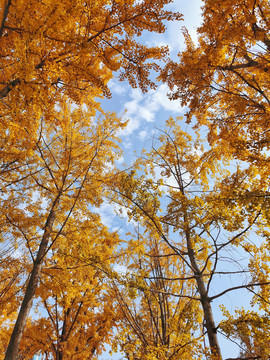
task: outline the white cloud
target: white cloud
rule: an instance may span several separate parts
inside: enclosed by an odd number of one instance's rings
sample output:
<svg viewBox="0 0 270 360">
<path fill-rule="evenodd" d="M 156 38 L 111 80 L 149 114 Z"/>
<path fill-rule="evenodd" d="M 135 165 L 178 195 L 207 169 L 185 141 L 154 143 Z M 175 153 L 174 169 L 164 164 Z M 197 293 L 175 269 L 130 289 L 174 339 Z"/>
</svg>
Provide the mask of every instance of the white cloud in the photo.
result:
<svg viewBox="0 0 270 360">
<path fill-rule="evenodd" d="M 114 270 L 119 274 L 121 275 L 125 275 L 127 273 L 127 269 L 126 266 L 120 265 L 118 265 L 118 264 L 114 266 Z"/>
<path fill-rule="evenodd" d="M 168 96 L 168 94 L 171 92 L 166 84 L 162 84 L 156 89 L 158 90 L 150 90 L 149 95 L 149 101 L 147 101 L 149 106 L 152 111 L 156 113 L 161 108 L 167 111 L 173 112 L 178 114 L 183 111 L 183 109 L 180 104 L 179 100 L 170 100 Z"/>
<path fill-rule="evenodd" d="M 168 85 L 162 84 L 155 90 L 151 89 L 148 93 L 144 94 L 138 89 L 132 89 L 130 96 L 131 100 L 125 102 L 123 106 L 126 111 L 124 118 L 129 120 L 129 121 L 125 129 L 120 131 L 119 134 L 122 138 L 126 137 L 132 134 L 139 129 L 142 124 L 146 122 L 148 123 L 153 122 L 157 119 L 159 115 L 158 112 L 161 110 L 169 112 L 168 117 L 171 115 L 177 115 L 184 112 L 185 108 L 181 107 L 179 100 L 170 100 L 168 96 L 169 90 Z M 141 132 L 139 136 L 141 137 L 145 134 Z"/>
<path fill-rule="evenodd" d="M 132 89 L 130 95 L 131 98 L 136 100 L 136 102 L 142 100 L 144 96 L 140 89 L 136 88 L 137 89 Z"/>
<path fill-rule="evenodd" d="M 111 229 L 115 229 L 117 223 L 120 224 L 119 221 L 120 220 L 119 216 L 124 220 L 126 224 L 136 224 L 135 220 L 129 219 L 128 213 L 128 209 L 115 203 L 116 204 L 105 203 L 105 202 L 98 208 L 93 210 L 100 215 L 101 220 L 104 225 Z M 119 226 L 116 228 L 119 229 Z"/>
<path fill-rule="evenodd" d="M 109 228 L 111 228 L 115 219 L 116 215 L 113 205 L 107 203 L 103 203 L 98 209 L 95 209 L 95 212 L 99 214 L 101 219 L 102 223 Z"/>
<path fill-rule="evenodd" d="M 161 173 L 165 170 L 160 167 L 156 166 L 154 169 L 154 179 L 157 181 L 161 179 L 163 180 L 164 186 L 161 186 L 161 190 L 165 192 L 166 193 L 168 193 L 168 190 L 173 187 L 178 188 L 179 185 L 178 185 L 177 181 L 173 175 L 170 175 L 168 178 L 166 175 L 166 177 L 161 174 Z M 152 175 L 148 177 L 152 178 Z"/>
<path fill-rule="evenodd" d="M 118 95 L 121 95 L 125 93 L 126 91 L 126 89 L 123 83 L 118 82 L 120 81 L 116 81 L 113 79 L 109 81 L 108 86 L 112 93 L 114 93 Z"/>
<path fill-rule="evenodd" d="M 134 226 L 138 225 L 138 223 L 133 219 L 128 216 L 128 212 L 129 210 L 123 206 L 122 206 L 118 204 L 114 204 L 114 209 L 115 213 L 123 219 L 126 223 L 126 225 L 131 224 Z"/>
<path fill-rule="evenodd" d="M 120 165 L 124 163 L 124 157 L 122 156 L 115 161 L 116 163 L 116 164 Z"/>
<path fill-rule="evenodd" d="M 134 98 L 134 100 L 125 104 L 127 111 L 127 117 L 130 114 L 140 119 L 146 120 L 146 121 L 150 122 L 154 121 L 157 112 L 162 109 L 163 110 L 178 114 L 184 110 L 181 106 L 179 100 L 169 100 L 168 94 L 171 92 L 166 84 L 161 84 L 156 90 L 152 89 L 147 93 L 143 97 L 141 93 L 138 94 L 138 98 Z"/>
<path fill-rule="evenodd" d="M 127 114 L 132 114 L 130 115 L 136 114 L 137 110 L 139 106 L 139 104 L 138 106 L 139 101 L 135 99 L 134 100 L 126 102 L 125 104 L 125 108 L 127 112 Z"/>
<path fill-rule="evenodd" d="M 145 130 L 143 130 L 139 132 L 139 136 L 140 140 L 144 140 L 145 139 L 147 135 L 147 131 Z"/>
<path fill-rule="evenodd" d="M 129 142 L 124 142 L 123 145 L 125 149 L 130 149 L 134 144 L 132 142 L 128 141 Z"/>
<path fill-rule="evenodd" d="M 140 127 L 140 121 L 138 118 L 130 116 L 128 116 L 128 112 L 125 116 L 125 120 L 128 120 L 128 122 L 126 126 L 122 131 L 121 129 L 118 133 L 118 137 L 119 136 L 123 138 L 124 138 L 130 135 L 136 130 Z"/>
<path fill-rule="evenodd" d="M 119 82 L 115 78 L 109 81 L 109 87 L 115 96 L 112 101 L 108 110 L 115 110 L 118 114 L 127 110 L 123 118 L 130 119 L 126 128 L 118 133 L 125 141 L 125 143 L 129 142 L 130 136 L 135 133 L 140 133 L 139 137 L 143 137 L 144 133 L 140 131 L 145 130 L 145 123 L 159 123 L 165 120 L 171 116 L 183 114 L 186 110 L 181 107 L 179 100 L 171 101 L 167 95 L 170 92 L 166 84 L 160 84 L 156 90 L 150 89 L 148 93 L 144 94 L 138 89 L 133 89 L 125 82 Z M 177 0 L 166 5 L 166 10 L 178 11 L 184 15 L 184 21 L 170 21 L 166 22 L 167 29 L 164 33 L 160 34 L 148 32 L 144 32 L 141 38 L 142 42 L 150 46 L 161 45 L 167 45 L 171 51 L 172 58 L 178 61 L 177 55 L 184 47 L 184 40 L 181 29 L 185 25 L 195 42 L 197 37 L 196 32 L 196 27 L 201 23 L 201 12 L 202 0 L 192 0 L 190 3 L 185 0 Z M 148 127 L 150 132 L 150 124 Z"/>
<path fill-rule="evenodd" d="M 22 251 L 21 251 L 18 249 L 16 249 L 16 250 L 12 252 L 11 257 L 12 255 L 12 258 L 16 259 L 20 259 L 23 255 Z"/>
<path fill-rule="evenodd" d="M 142 119 L 148 122 L 153 122 L 155 118 L 155 112 L 148 109 L 145 107 L 141 107 L 141 105 L 138 109 L 138 116 Z"/>
<path fill-rule="evenodd" d="M 162 37 L 162 39 L 158 39 L 156 36 L 154 39 L 150 40 L 146 40 L 145 45 L 149 47 L 167 47 L 171 53 L 172 49 L 173 50 L 171 45 L 169 44 L 168 44 L 167 40 L 166 40 L 164 35 L 162 34 L 163 35 L 158 35 Z"/>
</svg>

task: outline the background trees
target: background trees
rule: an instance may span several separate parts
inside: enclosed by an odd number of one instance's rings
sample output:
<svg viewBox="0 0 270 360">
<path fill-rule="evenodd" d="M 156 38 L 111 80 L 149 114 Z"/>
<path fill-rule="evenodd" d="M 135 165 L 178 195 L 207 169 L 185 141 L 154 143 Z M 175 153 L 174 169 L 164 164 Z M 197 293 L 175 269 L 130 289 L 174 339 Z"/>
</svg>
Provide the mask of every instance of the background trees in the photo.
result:
<svg viewBox="0 0 270 360">
<path fill-rule="evenodd" d="M 253 185 L 248 176 L 240 181 L 235 174 L 231 175 L 224 169 L 212 150 L 205 151 L 199 139 L 193 141 L 191 136 L 181 130 L 180 126 L 170 119 L 167 128 L 158 139 L 158 145 L 148 154 L 144 154 L 142 159 L 137 162 L 138 169 L 145 171 L 146 175 L 136 176 L 134 172 L 120 179 L 119 185 L 121 200 L 129 210 L 129 216 L 147 229 L 154 232 L 163 245 L 160 255 L 147 255 L 158 261 L 170 258 L 178 264 L 177 272 L 169 275 L 166 270 L 157 277 L 159 281 L 176 281 L 176 288 L 167 287 L 159 291 L 168 296 L 173 292 L 174 296 L 185 299 L 187 297 L 200 304 L 203 315 L 201 322 L 202 336 L 207 336 L 212 357 L 222 359 L 222 352 L 218 340 L 219 324 L 216 323 L 213 308 L 214 301 L 223 295 L 238 289 L 250 289 L 259 296 L 258 288 L 268 289 L 269 282 L 268 277 L 260 278 L 249 274 L 248 265 L 252 267 L 259 245 L 263 248 L 268 245 L 261 234 L 266 228 L 267 224 L 263 215 L 261 198 L 250 206 L 250 200 L 237 195 Z M 162 269 L 166 268 L 170 271 L 171 265 L 163 263 Z M 191 293 L 181 293 L 180 288 L 189 289 Z M 233 279 L 233 285 L 227 279 Z M 141 276 L 147 279 L 147 274 Z M 205 356 L 211 356 L 206 351 Z M 251 238 L 256 236 L 256 241 Z"/>
<path fill-rule="evenodd" d="M 49 123 L 54 123 L 57 118 L 57 107 L 64 107 L 67 98 L 77 105 L 85 104 L 94 114 L 98 107 L 97 97 L 110 94 L 107 84 L 113 72 L 120 70 L 122 79 L 128 79 L 133 86 L 139 85 L 143 90 L 154 85 L 149 76 L 150 70 L 160 68 L 151 59 L 160 59 L 167 55 L 167 48 L 151 47 L 141 45 L 137 38 L 145 30 L 157 32 L 165 32 L 164 20 L 176 20 L 182 17 L 178 14 L 173 14 L 163 9 L 169 1 L 160 0 L 156 1 L 150 0 L 139 2 L 133 0 L 119 1 L 115 0 L 101 1 L 63 1 L 57 2 L 49 0 L 43 1 L 35 0 L 23 1 L 3 1 L 1 16 L 0 39 L 1 43 L 0 66 L 0 81 L 1 147 L 2 155 L 7 159 L 13 156 L 23 155 L 27 149 L 34 148 L 37 137 L 32 138 L 39 127 L 40 118 Z"/>
<path fill-rule="evenodd" d="M 130 243 L 125 251 L 128 255 L 125 261 L 127 272 L 118 279 L 114 279 L 113 286 L 114 295 L 119 307 L 120 322 L 114 343 L 116 348 L 120 348 L 125 355 L 127 359 L 185 359 L 196 358 L 200 351 L 200 334 L 199 330 L 201 314 L 198 302 L 193 300 L 196 290 L 193 285 L 187 287 L 181 282 L 175 279 L 185 271 L 185 264 L 177 262 L 177 257 L 172 256 L 170 249 L 164 244 L 158 234 L 153 231 L 143 234 L 137 233 L 136 237 Z"/>
<path fill-rule="evenodd" d="M 42 266 L 47 254 L 51 259 L 56 244 L 60 242 L 65 228 L 69 227 L 73 217 L 89 217 L 89 208 L 100 205 L 105 191 L 105 184 L 112 171 L 111 167 L 117 155 L 116 134 L 122 127 L 121 121 L 111 114 L 102 119 L 94 118 L 99 111 L 103 115 L 96 98 L 110 93 L 107 84 L 114 71 L 122 70 L 121 77 L 128 80 L 134 86 L 139 85 L 144 91 L 153 84 L 149 77 L 150 70 L 160 68 L 149 59 L 159 59 L 167 53 L 167 48 L 149 47 L 140 44 L 137 38 L 145 30 L 160 32 L 165 31 L 164 20 L 180 19 L 181 15 L 167 12 L 163 8 L 169 1 L 77 1 L 31 1 L 6 1 L 1 3 L 0 34 L 0 101 L 1 128 L 0 132 L 1 190 L 1 233 L 3 242 L 9 241 L 22 252 L 26 252 L 33 267 L 26 282 L 26 290 L 19 315 L 6 354 L 6 359 L 16 359 L 23 331 L 41 274 Z M 100 225 L 95 217 L 96 227 Z"/>
<path fill-rule="evenodd" d="M 74 232 L 81 239 L 80 231 L 84 231 L 86 223 L 82 223 L 82 228 L 78 227 L 82 218 L 89 222 L 94 219 L 95 226 L 99 226 L 98 218 L 91 216 L 90 207 L 99 205 L 105 192 L 106 182 L 110 177 L 114 160 L 117 156 L 117 140 L 116 133 L 122 126 L 121 121 L 112 114 L 108 114 L 106 117 L 94 120 L 90 118 L 88 112 L 69 109 L 68 113 L 59 111 L 58 117 L 59 125 L 42 123 L 39 133 L 39 139 L 34 152 L 24 161 L 17 161 L 15 166 L 20 170 L 14 172 L 12 167 L 2 175 L 1 217 L 5 220 L 2 229 L 2 233 L 5 240 L 9 239 L 15 244 L 25 244 L 19 247 L 20 251 L 27 253 L 33 265 L 27 285 L 23 301 L 9 345 L 6 356 L 8 359 L 15 358 L 23 331 L 32 303 L 41 273 L 44 260 L 55 248 L 56 244 L 63 243 L 62 238 L 67 230 L 71 237 Z"/>
<path fill-rule="evenodd" d="M 79 359 L 96 358 L 105 345 L 109 343 L 118 320 L 117 314 L 114 310 L 114 300 L 108 288 L 108 283 L 105 273 L 112 267 L 115 250 L 118 244 L 118 237 L 116 233 L 111 233 L 100 221 L 99 216 L 90 212 L 81 216 L 72 216 L 61 236 L 60 243 L 52 247 L 52 254 L 44 262 L 41 281 L 37 290 L 35 306 L 37 313 L 28 321 L 24 337 L 19 352 L 19 357 L 23 359 L 30 358 L 37 354 L 47 359 Z"/>
<path fill-rule="evenodd" d="M 239 159 L 254 163 L 263 168 L 268 159 L 265 152 L 269 150 L 269 133 L 268 129 L 269 107 L 269 9 L 267 1 L 242 0 L 210 1 L 206 0 L 203 7 L 203 23 L 198 29 L 198 47 L 194 44 L 189 34 L 185 31 L 186 43 L 186 50 L 179 54 L 179 62 L 169 61 L 162 77 L 170 86 L 173 91 L 172 98 L 179 98 L 182 104 L 189 106 L 187 117 L 190 122 L 194 115 L 199 126 L 205 124 L 209 127 L 208 141 L 214 146 L 218 144 L 224 148 L 224 154 L 231 153 Z"/>
<path fill-rule="evenodd" d="M 200 130 L 204 124 L 208 129 L 208 141 L 216 158 L 226 158 L 237 165 L 231 176 L 224 179 L 222 184 L 226 187 L 234 184 L 235 190 L 224 193 L 229 207 L 237 205 L 241 207 L 241 213 L 247 216 L 245 221 L 249 221 L 257 213 L 257 226 L 256 235 L 252 234 L 253 244 L 243 248 L 251 256 L 249 268 L 254 279 L 262 286 L 258 288 L 249 288 L 254 296 L 252 304 L 257 304 L 262 313 L 250 312 L 243 310 L 237 310 L 235 319 L 229 316 L 226 326 L 228 336 L 233 335 L 241 339 L 244 348 L 242 357 L 265 358 L 268 346 L 267 337 L 262 338 L 262 332 L 267 333 L 269 297 L 268 288 L 265 284 L 268 280 L 269 247 L 268 243 L 269 231 L 268 211 L 269 207 L 269 61 L 269 7 L 266 1 L 205 1 L 203 9 L 203 22 L 198 31 L 198 45 L 195 45 L 186 31 L 186 49 L 179 54 L 179 63 L 169 61 L 162 77 L 173 89 L 172 98 L 179 99 L 183 105 L 188 105 L 187 122 L 195 121 L 195 127 Z M 258 236 L 265 240 L 261 245 Z"/>
<path fill-rule="evenodd" d="M 18 253 L 10 244 L 6 244 L 5 251 L 2 251 L 1 255 L 1 269 L 0 282 L 1 286 L 0 291 L 0 310 L 1 314 L 0 319 L 0 325 L 1 329 L 0 334 L 0 350 L 1 354 L 4 354 L 6 349 L 6 344 L 8 343 L 12 330 L 9 324 L 13 324 L 16 318 L 18 309 L 22 300 L 22 295 L 24 288 L 24 280 L 30 270 L 31 265 L 28 260 L 28 257 L 21 254 L 17 257 Z M 5 247 L 1 246 L 1 251 Z"/>
</svg>

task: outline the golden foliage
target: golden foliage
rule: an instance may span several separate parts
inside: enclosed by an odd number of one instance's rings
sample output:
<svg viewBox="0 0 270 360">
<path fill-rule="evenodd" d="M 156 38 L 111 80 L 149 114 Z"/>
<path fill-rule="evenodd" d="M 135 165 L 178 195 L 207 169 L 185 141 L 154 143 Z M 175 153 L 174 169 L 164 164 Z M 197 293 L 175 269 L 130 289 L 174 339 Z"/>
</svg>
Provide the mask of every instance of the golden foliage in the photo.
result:
<svg viewBox="0 0 270 360">
<path fill-rule="evenodd" d="M 269 3 L 265 0 L 254 1 L 250 0 L 227 0 L 223 1 L 205 0 L 203 8 L 203 22 L 198 31 L 198 45 L 194 44 L 186 32 L 186 50 L 179 54 L 179 63 L 169 61 L 162 77 L 170 86 L 173 91 L 172 98 L 179 98 L 182 104 L 190 106 L 187 114 L 189 122 L 194 115 L 199 125 L 207 125 L 209 129 L 208 140 L 213 147 L 219 144 L 224 156 L 232 154 L 240 159 L 263 166 L 268 157 L 269 145 L 269 106 L 270 102 L 269 85 L 269 51 L 270 47 L 269 32 Z"/>
<path fill-rule="evenodd" d="M 165 29 L 164 20 L 181 20 L 181 14 L 174 14 L 162 9 L 170 0 L 147 0 L 140 2 L 133 0 L 114 0 L 61 1 L 47 0 L 43 1 L 35 0 L 2 1 L 0 31 L 0 82 L 1 150 L 6 149 L 5 154 L 14 152 L 21 153 L 33 148 L 37 140 L 35 136 L 41 118 L 47 123 L 56 124 L 58 107 L 63 108 L 67 99 L 77 105 L 86 105 L 93 116 L 99 107 L 96 98 L 105 95 L 111 95 L 107 85 L 114 72 L 120 70 L 122 79 L 126 79 L 134 86 L 139 85 L 144 92 L 149 86 L 154 86 L 149 76 L 151 70 L 160 68 L 151 59 L 162 59 L 167 53 L 167 48 L 149 47 L 141 45 L 137 38 L 144 30 L 162 33 Z"/>
</svg>

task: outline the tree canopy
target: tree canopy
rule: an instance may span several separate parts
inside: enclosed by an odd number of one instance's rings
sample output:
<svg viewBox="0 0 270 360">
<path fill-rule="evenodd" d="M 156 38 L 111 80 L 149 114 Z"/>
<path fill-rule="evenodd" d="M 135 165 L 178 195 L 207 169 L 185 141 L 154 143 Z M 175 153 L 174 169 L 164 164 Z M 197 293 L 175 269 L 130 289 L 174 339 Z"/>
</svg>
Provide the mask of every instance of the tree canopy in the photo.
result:
<svg viewBox="0 0 270 360">
<path fill-rule="evenodd" d="M 170 0 L 149 0 L 141 2 L 133 0 L 119 1 L 115 0 L 101 1 L 94 0 L 84 1 L 40 1 L 36 0 L 16 1 L 7 0 L 2 2 L 0 37 L 0 85 L 1 151 L 6 158 L 21 153 L 34 146 L 37 139 L 36 131 L 39 127 L 41 118 L 50 123 L 57 121 L 57 107 L 63 107 L 68 98 L 77 105 L 85 104 L 94 115 L 99 108 L 97 98 L 103 95 L 110 96 L 108 82 L 114 72 L 119 71 L 121 79 L 126 79 L 134 86 L 140 86 L 144 91 L 154 84 L 149 76 L 150 70 L 159 68 L 155 60 L 165 57 L 169 50 L 165 47 L 150 47 L 139 43 L 138 38 L 144 30 L 160 33 L 165 31 L 164 20 L 180 20 L 182 15 L 169 12 L 163 8 Z"/>
<path fill-rule="evenodd" d="M 185 29 L 186 49 L 179 54 L 179 62 L 169 61 L 162 77 L 170 86 L 173 91 L 172 98 L 179 98 L 182 104 L 190 106 L 186 117 L 190 122 L 194 115 L 198 124 L 209 126 L 209 132 L 208 139 L 211 144 L 222 143 L 223 149 L 228 149 L 225 153 L 229 152 L 238 158 L 252 163 L 267 162 L 267 156 L 265 152 L 269 150 L 268 128 L 269 108 L 269 53 L 270 49 L 269 30 L 269 5 L 267 1 L 261 0 L 234 0 L 216 1 L 206 0 L 202 9 L 203 24 L 198 28 L 198 46 L 193 41 Z"/>
<path fill-rule="evenodd" d="M 43 359 L 66 360 L 101 359 L 103 349 L 110 347 L 111 355 L 119 350 L 126 360 L 224 359 L 221 335 L 240 346 L 233 359 L 268 359 L 270 346 L 269 321 L 270 284 L 269 253 L 270 220 L 269 213 L 269 110 L 270 12 L 267 0 L 203 0 L 202 23 L 197 30 L 198 38 L 193 41 L 187 29 L 183 29 L 186 46 L 175 59 L 170 58 L 169 45 L 153 46 L 141 36 L 148 32 L 164 33 L 167 21 L 182 21 L 182 14 L 167 10 L 171 0 L 60 0 L 3 0 L 1 4 L 0 27 L 0 268 L 0 358 L 5 360 L 32 359 L 35 354 Z M 114 112 L 106 112 L 101 105 L 102 97 L 111 95 L 109 81 L 116 76 L 145 93 L 156 88 L 158 81 L 169 86 L 171 98 L 188 108 L 185 116 L 171 117 L 154 133 L 150 149 L 143 150 L 136 160 L 124 166 L 117 163 L 124 149 L 120 144 L 127 121 Z M 103 223 L 99 208 L 105 202 L 122 217 L 129 221 L 126 234 L 120 224 L 117 230 Z M 235 292 L 246 297 L 251 305 L 241 307 L 241 302 L 230 307 L 216 305 Z"/>
</svg>

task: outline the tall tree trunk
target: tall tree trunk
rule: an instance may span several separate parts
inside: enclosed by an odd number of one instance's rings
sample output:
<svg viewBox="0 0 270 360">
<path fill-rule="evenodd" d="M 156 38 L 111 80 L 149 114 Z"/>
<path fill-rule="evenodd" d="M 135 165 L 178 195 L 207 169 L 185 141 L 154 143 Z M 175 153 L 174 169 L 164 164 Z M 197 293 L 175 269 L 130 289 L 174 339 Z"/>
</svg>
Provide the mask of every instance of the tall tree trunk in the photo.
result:
<svg viewBox="0 0 270 360">
<path fill-rule="evenodd" d="M 47 250 L 50 237 L 55 219 L 56 212 L 57 208 L 60 198 L 60 193 L 59 193 L 52 205 L 52 206 L 45 225 L 44 232 L 33 267 L 23 300 L 9 343 L 7 349 L 4 360 L 17 360 L 19 349 L 20 344 L 25 327 L 27 319 L 29 315 L 32 305 L 33 300 L 38 284 L 43 264 L 43 261 Z"/>
<path fill-rule="evenodd" d="M 218 340 L 217 336 L 217 332 L 214 320 L 211 303 L 207 294 L 206 288 L 204 282 L 202 278 L 203 277 L 199 275 L 197 279 L 198 291 L 200 295 L 202 305 L 204 314 L 204 325 L 206 329 L 209 342 L 211 350 L 211 353 L 217 355 L 220 360 L 222 359 L 221 351 Z"/>
<path fill-rule="evenodd" d="M 200 295 L 200 300 L 202 305 L 204 316 L 204 325 L 206 329 L 210 347 L 212 354 L 218 356 L 218 360 L 222 360 L 222 356 L 221 351 L 218 340 L 216 328 L 213 315 L 211 303 L 207 293 L 207 290 L 203 278 L 202 274 L 197 263 L 190 235 L 189 228 L 186 232 L 186 239 L 188 254 L 190 261 L 195 277 L 197 284 L 198 291 Z"/>
</svg>

